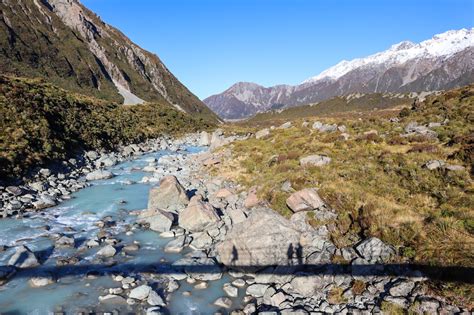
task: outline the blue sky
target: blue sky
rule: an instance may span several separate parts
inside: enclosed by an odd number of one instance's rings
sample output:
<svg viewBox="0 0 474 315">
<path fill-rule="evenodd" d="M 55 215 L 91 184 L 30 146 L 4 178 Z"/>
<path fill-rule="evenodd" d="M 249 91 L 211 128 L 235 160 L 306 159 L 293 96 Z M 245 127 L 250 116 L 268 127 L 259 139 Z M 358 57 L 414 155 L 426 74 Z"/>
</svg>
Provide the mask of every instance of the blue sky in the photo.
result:
<svg viewBox="0 0 474 315">
<path fill-rule="evenodd" d="M 158 55 L 172 72 L 194 93 L 201 98 L 221 92 L 237 81 L 255 82 L 267 86 L 278 84 L 296 84 L 343 60 L 361 57 L 389 48 L 393 44 L 405 40 L 417 42 L 430 38 L 435 34 L 454 29 L 474 27 L 474 0 L 331 0 L 127 0 L 82 0 L 83 4 L 98 14 L 106 22 L 118 28 L 140 46 Z"/>
</svg>

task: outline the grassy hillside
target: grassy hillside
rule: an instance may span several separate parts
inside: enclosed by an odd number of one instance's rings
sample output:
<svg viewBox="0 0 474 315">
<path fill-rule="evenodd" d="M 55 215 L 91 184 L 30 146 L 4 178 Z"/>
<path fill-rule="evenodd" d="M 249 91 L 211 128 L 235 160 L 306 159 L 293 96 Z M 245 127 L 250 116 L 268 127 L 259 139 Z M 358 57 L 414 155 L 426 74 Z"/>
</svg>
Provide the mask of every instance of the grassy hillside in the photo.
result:
<svg viewBox="0 0 474 315">
<path fill-rule="evenodd" d="M 276 110 L 258 114 L 251 118 L 240 123 L 244 125 L 267 125 L 289 120 L 313 116 L 330 115 L 336 113 L 377 110 L 391 108 L 401 105 L 411 103 L 413 100 L 404 95 L 397 96 L 389 94 L 375 93 L 371 94 L 364 94 L 353 97 L 348 96 L 336 97 L 314 104 L 292 107 L 282 110 Z"/>
<path fill-rule="evenodd" d="M 217 123 L 217 116 L 183 85 L 177 79 L 165 66 L 157 56 L 138 47 L 118 30 L 104 23 L 99 17 L 89 10 L 79 5 L 84 15 L 83 20 L 94 40 L 104 58 L 97 57 L 97 52 L 93 53 L 90 47 L 91 38 L 84 38 L 80 31 L 66 25 L 54 12 L 46 1 L 22 0 L 24 1 L 0 1 L 0 74 L 31 78 L 42 78 L 69 91 L 89 95 L 112 102 L 122 103 L 123 99 L 112 81 L 113 74 L 103 62 L 105 58 L 117 67 L 115 71 L 120 72 L 133 93 L 146 101 L 164 104 L 170 103 L 177 104 L 185 111 Z M 73 15 L 76 7 L 72 4 L 69 12 Z"/>
<path fill-rule="evenodd" d="M 302 127 L 303 119 L 293 121 L 294 127 L 287 129 L 275 129 L 267 139 L 250 139 L 233 144 L 232 157 L 224 160 L 221 166 L 216 167 L 216 172 L 229 177 L 248 187 L 257 186 L 259 196 L 270 203 L 272 207 L 285 216 L 292 215 L 285 202 L 290 193 L 282 190 L 282 184 L 287 180 L 295 190 L 315 186 L 321 195 L 339 214 L 331 234 L 332 239 L 339 247 L 356 243 L 362 236 L 376 236 L 397 247 L 404 260 L 439 265 L 474 266 L 474 186 L 472 181 L 474 156 L 474 85 L 430 97 L 424 102 L 391 115 L 398 118 L 400 122 L 391 122 L 388 117 L 374 115 L 363 118 L 350 116 L 321 119 L 328 123 L 344 124 L 350 137 L 345 141 L 339 132 L 322 133 L 309 127 Z M 446 122 L 438 127 L 431 127 L 439 134 L 435 139 L 422 136 L 402 137 L 406 125 L 414 120 L 422 125 L 434 122 Z M 333 160 L 328 165 L 321 167 L 302 167 L 299 163 L 299 158 L 315 154 L 325 154 Z M 429 160 L 442 160 L 449 164 L 464 166 L 462 170 L 453 171 L 443 168 L 432 170 L 423 167 Z M 466 296 L 474 302 L 472 287 L 453 290 L 443 287 L 446 294 L 453 296 Z M 259 129 L 250 127 L 230 126 L 232 130 L 251 132 Z M 316 227 L 322 222 L 309 218 Z M 314 117 L 309 121 L 322 120 Z"/>
<path fill-rule="evenodd" d="M 137 142 L 162 135 L 189 132 L 210 127 L 210 123 L 201 118 L 197 118 L 173 109 L 167 104 L 163 105 L 158 103 L 132 106 L 124 106 L 67 92 L 50 84 L 42 83 L 37 80 L 23 79 L 0 76 L 0 150 L 0 178 L 6 179 L 23 175 L 33 166 L 38 166 L 53 160 L 63 159 L 85 149 L 113 148 L 120 144 Z"/>
</svg>

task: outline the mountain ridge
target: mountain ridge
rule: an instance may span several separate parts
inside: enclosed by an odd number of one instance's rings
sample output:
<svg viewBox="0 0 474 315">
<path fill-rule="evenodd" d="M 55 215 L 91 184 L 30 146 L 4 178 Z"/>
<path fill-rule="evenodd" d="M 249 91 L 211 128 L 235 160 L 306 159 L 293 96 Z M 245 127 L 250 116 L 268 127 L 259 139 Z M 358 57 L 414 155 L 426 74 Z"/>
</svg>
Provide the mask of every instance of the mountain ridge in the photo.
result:
<svg viewBox="0 0 474 315">
<path fill-rule="evenodd" d="M 365 58 L 358 58 L 351 61 L 343 61 L 298 85 L 278 85 L 271 87 L 265 87 L 252 83 L 252 89 L 239 89 L 237 94 L 233 87 L 246 85 L 238 82 L 223 92 L 204 99 L 205 103 L 221 117 L 227 119 L 242 119 L 275 108 L 296 106 L 317 102 L 337 96 L 341 96 L 353 93 L 383 93 L 387 92 L 400 93 L 430 91 L 454 88 L 474 82 L 474 29 L 462 29 L 455 31 L 449 31 L 434 36 L 430 39 L 417 44 L 407 41 L 392 45 L 388 50 L 371 55 Z"/>
<path fill-rule="evenodd" d="M 77 0 L 5 0 L 0 3 L 0 40 L 2 44 L 0 52 L 0 66 L 3 74 L 24 77 L 43 78 L 65 89 L 120 103 L 131 104 L 139 104 L 145 101 L 166 103 L 179 110 L 208 119 L 217 121 L 217 117 L 169 71 L 156 54 L 146 51 L 135 44 L 119 30 L 101 20 L 97 15 L 85 7 Z"/>
</svg>

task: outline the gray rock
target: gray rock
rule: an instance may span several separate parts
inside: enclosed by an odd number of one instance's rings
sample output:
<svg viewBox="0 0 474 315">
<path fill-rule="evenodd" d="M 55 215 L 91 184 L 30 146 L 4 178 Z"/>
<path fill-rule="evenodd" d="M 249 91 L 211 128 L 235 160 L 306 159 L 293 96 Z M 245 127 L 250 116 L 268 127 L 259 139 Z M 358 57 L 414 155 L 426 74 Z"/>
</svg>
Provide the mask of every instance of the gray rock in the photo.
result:
<svg viewBox="0 0 474 315">
<path fill-rule="evenodd" d="M 446 163 L 444 161 L 438 160 L 430 160 L 423 166 L 426 168 L 430 170 L 439 169 L 437 168 L 442 168 Z"/>
<path fill-rule="evenodd" d="M 385 296 L 384 299 L 386 301 L 392 304 L 396 305 L 405 309 L 409 307 L 409 302 L 406 298 L 402 297 Z"/>
<path fill-rule="evenodd" d="M 164 315 L 168 313 L 164 311 L 162 311 L 160 307 L 152 307 L 147 309 L 146 310 L 146 315 Z"/>
<path fill-rule="evenodd" d="M 96 160 L 98 157 L 99 156 L 97 152 L 95 151 L 89 151 L 85 153 L 85 156 L 90 160 Z"/>
<path fill-rule="evenodd" d="M 55 206 L 56 205 L 56 201 L 53 198 L 49 196 L 41 196 L 38 200 L 33 202 L 32 205 L 33 205 L 35 209 L 39 210 Z"/>
<path fill-rule="evenodd" d="M 245 221 L 234 225 L 223 241 L 216 246 L 218 258 L 222 264 L 236 266 L 258 266 L 288 264 L 288 252 L 290 248 L 296 248 L 300 238 L 300 234 L 290 221 L 282 217 L 271 209 L 263 207 L 254 207 Z"/>
<path fill-rule="evenodd" d="M 425 126 L 421 126 L 419 125 L 415 122 L 411 122 L 405 127 L 405 131 L 408 133 L 405 135 L 411 135 L 415 134 L 418 135 L 422 135 L 431 138 L 437 138 L 437 133 L 434 131 Z"/>
<path fill-rule="evenodd" d="M 171 292 L 170 293 L 178 290 L 180 286 L 178 282 L 179 281 L 177 281 L 173 279 L 169 279 L 168 283 L 167 284 L 167 292 Z"/>
<path fill-rule="evenodd" d="M 29 187 L 38 192 L 42 192 L 46 190 L 47 189 L 47 185 L 45 183 L 38 181 L 39 182 L 34 182 L 29 184 Z"/>
<path fill-rule="evenodd" d="M 152 289 L 150 286 L 146 285 L 141 285 L 131 290 L 129 294 L 129 298 L 131 298 L 142 301 L 146 300 L 150 294 L 152 290 Z"/>
<path fill-rule="evenodd" d="M 100 180 L 112 178 L 114 176 L 110 171 L 102 170 L 98 170 L 91 172 L 86 175 L 86 179 L 87 181 Z"/>
<path fill-rule="evenodd" d="M 75 243 L 75 241 L 73 237 L 63 236 L 56 240 L 55 245 L 57 247 L 74 247 Z"/>
<path fill-rule="evenodd" d="M 417 300 L 419 303 L 419 310 L 423 313 L 432 314 L 436 314 L 438 313 L 438 309 L 440 306 L 440 304 L 436 299 L 428 297 L 418 297 Z"/>
<path fill-rule="evenodd" d="M 169 231 L 173 225 L 174 219 L 173 214 L 162 210 L 156 209 L 149 209 L 144 211 L 139 214 L 139 223 L 148 224 L 151 230 L 158 232 L 162 232 Z"/>
<path fill-rule="evenodd" d="M 287 129 L 292 127 L 292 123 L 290 122 L 285 122 L 285 123 L 279 126 L 278 129 Z"/>
<path fill-rule="evenodd" d="M 195 233 L 191 236 L 193 236 L 193 239 L 190 245 L 195 249 L 205 249 L 209 247 L 212 243 L 212 239 L 206 232 L 203 232 L 199 233 Z"/>
<path fill-rule="evenodd" d="M 184 247 L 186 238 L 187 237 L 183 235 L 176 238 L 167 243 L 167 244 L 164 249 L 165 252 L 170 252 L 177 253 L 182 251 Z"/>
<path fill-rule="evenodd" d="M 324 276 L 315 275 L 297 274 L 296 277 L 291 280 L 290 285 L 290 292 L 295 293 L 308 297 L 314 296 L 334 280 L 330 276 L 322 277 Z"/>
<path fill-rule="evenodd" d="M 304 157 L 299 160 L 301 166 L 318 166 L 318 167 L 326 165 L 330 163 L 331 162 L 331 158 L 328 157 L 323 155 L 313 155 L 305 157 Z"/>
<path fill-rule="evenodd" d="M 51 175 L 51 171 L 49 169 L 43 168 L 41 170 L 40 168 L 39 175 L 40 173 L 43 177 L 47 177 Z"/>
<path fill-rule="evenodd" d="M 286 201 L 287 205 L 293 212 L 306 211 L 317 209 L 324 206 L 324 202 L 319 196 L 315 189 L 308 188 L 296 192 L 291 195 Z"/>
<path fill-rule="evenodd" d="M 257 139 L 261 139 L 265 138 L 270 135 L 270 130 L 267 128 L 260 130 L 257 132 L 256 131 L 255 138 Z"/>
<path fill-rule="evenodd" d="M 271 296 L 270 301 L 271 305 L 277 307 L 286 300 L 286 297 L 284 293 L 280 291 L 275 294 Z"/>
<path fill-rule="evenodd" d="M 113 166 L 117 164 L 117 160 L 115 157 L 111 156 L 107 157 L 103 157 L 99 158 L 100 159 L 96 161 L 95 164 L 98 167 L 109 167 Z"/>
<path fill-rule="evenodd" d="M 214 306 L 215 305 L 219 307 L 226 308 L 226 309 L 231 307 L 232 305 L 232 300 L 226 297 L 220 297 L 214 302 Z"/>
<path fill-rule="evenodd" d="M 446 164 L 445 169 L 446 169 L 450 171 L 464 171 L 465 169 L 465 167 L 460 165 L 456 165 Z"/>
<path fill-rule="evenodd" d="M 238 295 L 238 288 L 237 288 L 233 286 L 229 283 L 227 283 L 223 285 L 223 291 L 230 297 L 237 297 Z"/>
<path fill-rule="evenodd" d="M 111 245 L 107 245 L 105 246 L 97 252 L 98 257 L 99 256 L 106 257 L 113 257 L 116 253 L 117 252 L 115 248 Z"/>
<path fill-rule="evenodd" d="M 217 213 L 213 207 L 208 203 L 204 202 L 200 196 L 194 196 L 191 200 L 187 208 L 180 212 L 178 222 L 179 220 L 179 226 L 189 231 L 196 232 L 204 231 L 205 230 L 215 223 L 219 221 L 219 217 Z"/>
<path fill-rule="evenodd" d="M 7 186 L 5 189 L 7 192 L 15 196 L 18 196 L 22 194 L 22 189 L 20 187 L 14 186 Z"/>
<path fill-rule="evenodd" d="M 40 264 L 37 258 L 34 253 L 25 246 L 22 245 L 17 248 L 15 252 L 9 260 L 8 265 L 13 266 L 20 268 L 30 268 L 39 266 Z"/>
<path fill-rule="evenodd" d="M 245 280 L 241 279 L 237 279 L 233 281 L 232 280 L 232 285 L 240 288 L 245 286 Z"/>
<path fill-rule="evenodd" d="M 264 284 L 253 284 L 249 286 L 248 286 L 246 290 L 246 294 L 255 297 L 262 297 L 269 286 L 270 285 Z"/>
<path fill-rule="evenodd" d="M 319 130 L 323 125 L 321 122 L 317 121 L 313 123 L 312 128 L 315 129 Z"/>
<path fill-rule="evenodd" d="M 412 291 L 415 285 L 415 283 L 411 281 L 407 281 L 401 280 L 393 285 L 389 290 L 390 295 L 398 297 L 405 297 L 409 295 Z"/>
<path fill-rule="evenodd" d="M 384 243 L 379 239 L 374 237 L 372 237 L 363 241 L 355 247 L 356 251 L 366 260 L 371 263 L 381 263 L 386 262 L 396 253 L 393 247 L 388 245 Z"/>
<path fill-rule="evenodd" d="M 125 299 L 122 297 L 118 295 L 110 294 L 108 294 L 104 296 L 99 296 L 99 301 L 103 304 L 108 304 L 115 305 L 119 304 L 120 305 L 124 305 L 127 303 Z"/>
<path fill-rule="evenodd" d="M 51 277 L 34 277 L 29 280 L 30 287 L 37 288 L 46 286 L 51 284 L 55 282 L 54 281 Z"/>
<path fill-rule="evenodd" d="M 205 131 L 202 131 L 200 135 L 199 144 L 199 146 L 209 146 L 211 143 L 211 137 L 209 133 Z"/>
<path fill-rule="evenodd" d="M 156 292 L 152 290 L 151 289 L 147 298 L 147 303 L 153 306 L 165 306 L 166 304 L 163 300 L 161 296 Z"/>
<path fill-rule="evenodd" d="M 150 210 L 161 209 L 161 210 L 177 212 L 175 211 L 181 211 L 181 210 L 188 205 L 189 199 L 183 186 L 179 183 L 178 179 L 174 176 L 165 176 L 159 181 L 159 186 L 151 189 L 149 193 L 148 208 Z"/>
</svg>

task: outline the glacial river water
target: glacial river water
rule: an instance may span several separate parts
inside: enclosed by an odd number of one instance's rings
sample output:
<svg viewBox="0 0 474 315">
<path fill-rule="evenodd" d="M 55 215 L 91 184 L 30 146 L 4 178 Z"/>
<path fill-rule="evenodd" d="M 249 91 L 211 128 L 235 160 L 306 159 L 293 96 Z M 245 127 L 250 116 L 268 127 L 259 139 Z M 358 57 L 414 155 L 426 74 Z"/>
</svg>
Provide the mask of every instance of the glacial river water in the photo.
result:
<svg viewBox="0 0 474 315">
<path fill-rule="evenodd" d="M 111 216 L 118 224 L 109 230 L 118 233 L 112 237 L 122 240 L 123 245 L 132 244 L 135 240 L 141 244 L 138 252 L 125 256 L 119 252 L 114 259 L 118 262 L 113 268 L 116 273 L 124 272 L 134 276 L 132 265 L 155 264 L 163 260 L 170 263 L 182 257 L 188 250 L 181 253 L 165 253 L 163 248 L 171 239 L 161 238 L 158 233 L 148 230 L 136 229 L 132 235 L 126 235 L 126 226 L 136 222 L 136 217 L 128 212 L 146 208 L 150 184 L 138 183 L 147 173 L 139 170 L 148 164 L 147 160 L 174 153 L 162 151 L 141 156 L 137 159 L 121 163 L 109 169 L 117 176 L 107 180 L 93 181 L 91 186 L 72 194 L 73 198 L 43 212 L 32 214 L 29 218 L 0 220 L 0 245 L 16 246 L 23 244 L 43 257 L 42 268 L 50 267 L 53 271 L 58 257 L 75 254 L 81 258 L 79 263 L 71 267 L 71 271 L 83 266 L 86 271 L 87 266 L 96 263 L 95 253 L 103 246 L 77 252 L 79 246 L 84 242 L 94 237 L 99 230 L 95 223 L 106 216 Z M 117 309 L 116 305 L 100 305 L 98 297 L 105 294 L 107 288 L 120 287 L 120 282 L 114 281 L 110 275 L 101 275 L 97 277 L 87 277 L 87 272 L 73 272 L 68 275 L 61 274 L 55 283 L 41 288 L 31 288 L 28 283 L 29 275 L 20 273 L 5 285 L 0 287 L 0 314 L 49 314 L 56 310 L 61 310 L 69 314 L 79 310 L 93 310 L 109 311 Z M 213 313 L 219 309 L 212 304 L 216 299 L 225 295 L 222 289 L 223 284 L 232 280 L 227 274 L 221 280 L 209 282 L 209 288 L 202 290 L 194 289 L 194 285 L 182 280 L 178 291 L 172 293 L 168 308 L 171 314 L 206 314 Z M 50 237 L 54 233 L 73 235 L 76 241 L 76 248 L 53 248 L 54 242 Z M 0 254 L 0 265 L 6 265 L 15 249 L 11 248 Z M 233 300 L 234 307 L 239 305 L 244 293 L 244 289 L 239 289 L 239 298 Z M 196 147 L 187 147 L 185 153 L 195 153 L 202 150 Z M 130 185 L 124 183 L 130 180 L 137 183 Z M 191 296 L 182 295 L 186 291 L 191 291 Z M 135 278 L 139 278 L 139 274 L 135 274 Z M 127 266 L 125 271 L 121 266 Z"/>
</svg>

